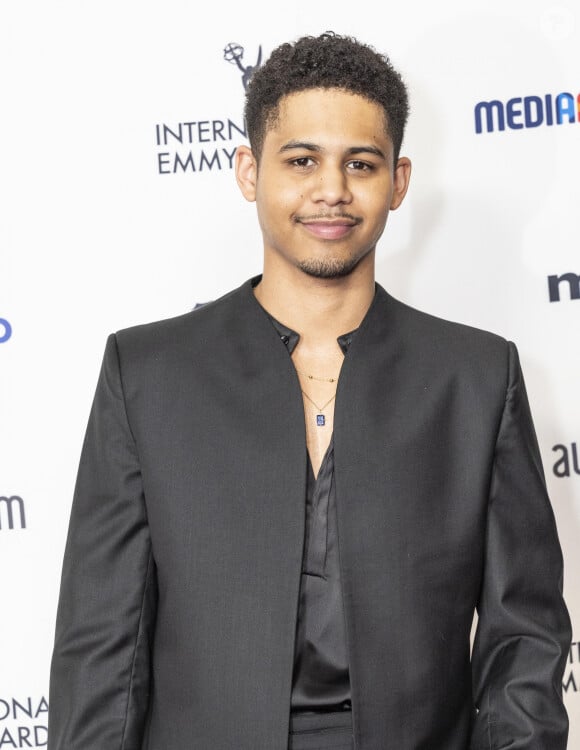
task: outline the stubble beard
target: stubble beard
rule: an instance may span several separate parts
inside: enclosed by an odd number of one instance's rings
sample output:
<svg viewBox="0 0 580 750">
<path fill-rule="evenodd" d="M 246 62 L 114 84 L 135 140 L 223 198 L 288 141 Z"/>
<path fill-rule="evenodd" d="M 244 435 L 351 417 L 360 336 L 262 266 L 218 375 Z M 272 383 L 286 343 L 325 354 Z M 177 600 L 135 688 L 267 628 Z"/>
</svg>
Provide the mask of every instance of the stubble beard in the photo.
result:
<svg viewBox="0 0 580 750">
<path fill-rule="evenodd" d="M 321 279 L 334 279 L 343 278 L 351 274 L 368 253 L 369 251 L 343 258 L 339 257 L 311 258 L 297 261 L 297 265 L 300 270 L 311 277 Z"/>
<path fill-rule="evenodd" d="M 350 275 L 358 264 L 359 258 L 353 258 L 345 260 L 334 258 L 328 259 L 309 259 L 298 262 L 298 267 L 306 274 L 312 277 L 320 279 L 330 279 L 341 278 Z"/>
</svg>

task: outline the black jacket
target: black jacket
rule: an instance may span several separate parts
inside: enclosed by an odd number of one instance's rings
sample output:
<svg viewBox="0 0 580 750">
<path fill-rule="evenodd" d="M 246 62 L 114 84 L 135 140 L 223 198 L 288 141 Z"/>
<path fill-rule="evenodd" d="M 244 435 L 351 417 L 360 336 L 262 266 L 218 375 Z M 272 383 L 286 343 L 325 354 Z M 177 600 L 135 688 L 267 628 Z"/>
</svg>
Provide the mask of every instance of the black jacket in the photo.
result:
<svg viewBox="0 0 580 750">
<path fill-rule="evenodd" d="M 49 750 L 284 750 L 287 746 L 292 666 L 305 520 L 305 429 L 299 383 L 287 351 L 247 284 L 197 311 L 170 320 L 125 330 L 109 338 L 82 455 L 66 550 L 51 679 Z M 339 379 L 334 420 L 335 470 L 340 559 L 348 647 L 356 750 L 565 750 L 568 723 L 561 699 L 561 680 L 570 639 L 569 619 L 561 597 L 562 559 L 515 346 L 494 335 L 432 317 L 398 302 L 380 288 L 351 346 Z M 470 663 L 470 631 L 475 607 L 480 615 L 473 657 Z"/>
</svg>

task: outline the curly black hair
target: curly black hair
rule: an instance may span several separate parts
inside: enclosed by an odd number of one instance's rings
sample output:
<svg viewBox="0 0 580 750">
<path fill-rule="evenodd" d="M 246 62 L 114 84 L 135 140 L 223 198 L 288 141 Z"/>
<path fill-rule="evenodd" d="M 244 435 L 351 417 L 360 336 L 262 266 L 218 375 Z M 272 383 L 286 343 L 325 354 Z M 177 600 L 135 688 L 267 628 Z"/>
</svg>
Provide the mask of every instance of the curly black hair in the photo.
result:
<svg viewBox="0 0 580 750">
<path fill-rule="evenodd" d="M 285 43 L 275 49 L 265 64 L 254 71 L 247 87 L 244 114 L 249 141 L 255 157 L 259 161 L 267 129 L 276 122 L 280 100 L 291 93 L 314 88 L 334 88 L 357 94 L 380 105 L 385 112 L 387 132 L 393 142 L 395 163 L 399 154 L 409 110 L 407 90 L 401 76 L 394 68 L 389 59 L 372 48 L 351 37 L 339 35 L 329 31 L 317 37 L 305 36 L 292 43 Z"/>
</svg>

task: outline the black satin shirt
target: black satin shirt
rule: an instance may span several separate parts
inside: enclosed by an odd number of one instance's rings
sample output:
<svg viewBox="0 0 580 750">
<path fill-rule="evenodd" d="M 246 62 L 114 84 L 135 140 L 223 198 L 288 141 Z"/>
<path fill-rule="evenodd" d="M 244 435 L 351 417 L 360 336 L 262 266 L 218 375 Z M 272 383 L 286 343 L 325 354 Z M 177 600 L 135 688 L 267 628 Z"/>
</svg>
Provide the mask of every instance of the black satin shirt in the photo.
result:
<svg viewBox="0 0 580 750">
<path fill-rule="evenodd" d="M 340 577 L 334 472 L 333 438 L 332 437 L 316 479 L 310 459 L 306 456 L 307 486 L 305 535 L 295 645 L 291 700 L 291 714 L 314 711 L 350 710 L 351 701 L 343 605 Z M 274 326 L 291 354 L 299 340 L 299 335 L 269 316 Z M 355 331 L 339 337 L 338 343 L 345 355 Z"/>
</svg>

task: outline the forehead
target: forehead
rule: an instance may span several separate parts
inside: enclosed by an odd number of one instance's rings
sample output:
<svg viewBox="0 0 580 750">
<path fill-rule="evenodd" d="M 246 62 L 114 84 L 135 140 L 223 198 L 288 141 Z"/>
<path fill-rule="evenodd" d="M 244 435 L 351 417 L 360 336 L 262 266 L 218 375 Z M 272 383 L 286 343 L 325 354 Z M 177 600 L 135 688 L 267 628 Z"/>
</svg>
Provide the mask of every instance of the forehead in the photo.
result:
<svg viewBox="0 0 580 750">
<path fill-rule="evenodd" d="M 294 92 L 282 98 L 279 103 L 276 114 L 268 127 L 265 138 L 265 146 L 269 141 L 271 146 L 289 140 L 307 141 L 320 144 L 336 142 L 350 145 L 361 142 L 380 144 L 383 148 L 387 145 L 392 148 L 384 110 L 380 105 L 357 94 L 339 89 L 309 89 L 304 91 Z"/>
</svg>

